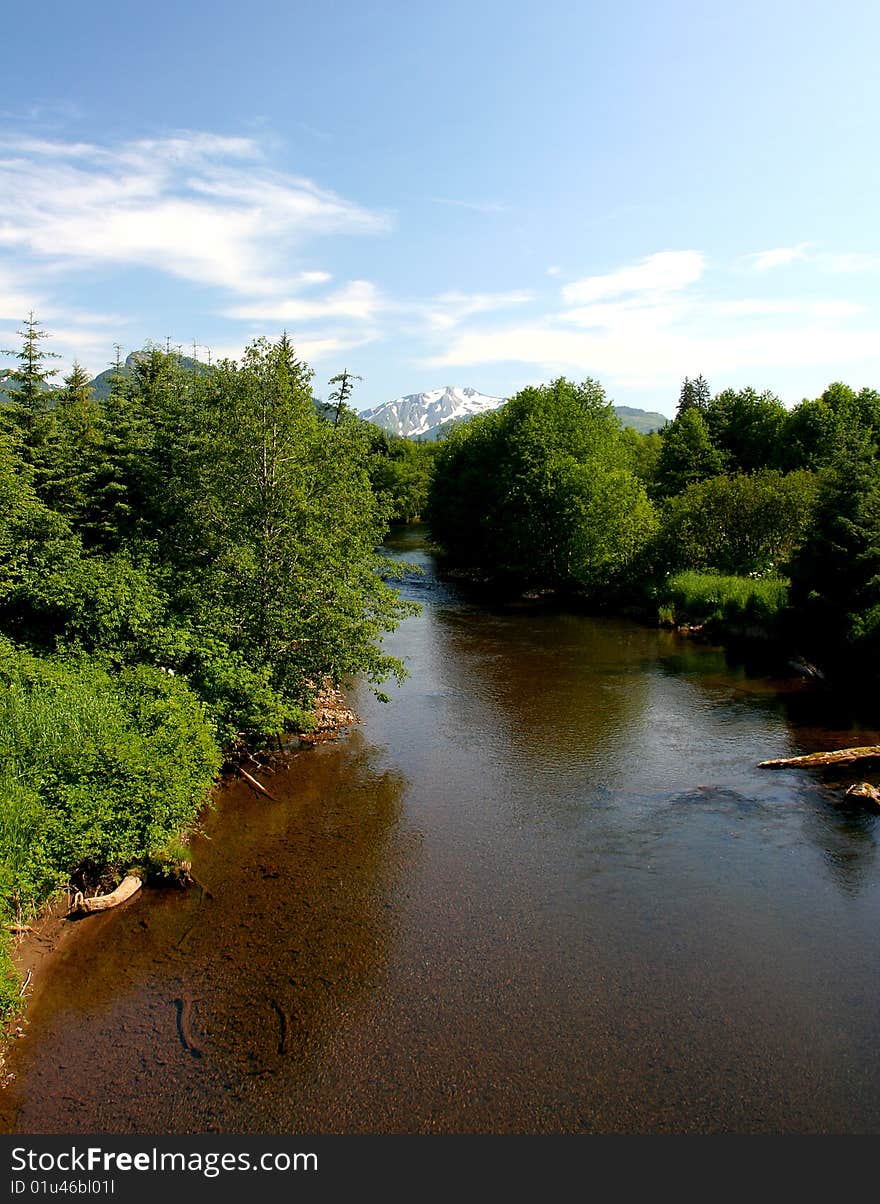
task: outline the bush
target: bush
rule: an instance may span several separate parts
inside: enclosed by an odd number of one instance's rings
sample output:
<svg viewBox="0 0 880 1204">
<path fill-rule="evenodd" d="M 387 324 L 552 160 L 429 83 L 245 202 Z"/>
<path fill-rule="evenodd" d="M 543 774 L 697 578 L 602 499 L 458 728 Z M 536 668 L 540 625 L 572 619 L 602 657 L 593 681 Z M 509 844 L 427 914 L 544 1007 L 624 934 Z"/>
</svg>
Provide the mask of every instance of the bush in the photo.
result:
<svg viewBox="0 0 880 1204">
<path fill-rule="evenodd" d="M 803 471 L 784 474 L 774 471 L 766 471 L 748 475 L 716 476 L 690 486 L 666 503 L 661 522 L 658 559 L 668 570 L 691 569 L 712 571 L 724 575 L 747 577 L 751 573 L 765 574 L 785 564 L 797 549 L 809 528 L 817 497 L 818 481 L 815 474 Z"/>
<path fill-rule="evenodd" d="M 77 873 L 88 875 L 107 866 L 120 868 L 146 859 L 192 823 L 206 800 L 222 757 L 203 705 L 184 682 L 150 665 L 129 668 L 114 676 L 86 657 L 73 662 L 35 657 L 2 640 L 0 648 L 0 912 L 4 919 L 32 914 L 55 889 Z M 0 987 L 0 1010 L 10 1008 Z"/>
</svg>

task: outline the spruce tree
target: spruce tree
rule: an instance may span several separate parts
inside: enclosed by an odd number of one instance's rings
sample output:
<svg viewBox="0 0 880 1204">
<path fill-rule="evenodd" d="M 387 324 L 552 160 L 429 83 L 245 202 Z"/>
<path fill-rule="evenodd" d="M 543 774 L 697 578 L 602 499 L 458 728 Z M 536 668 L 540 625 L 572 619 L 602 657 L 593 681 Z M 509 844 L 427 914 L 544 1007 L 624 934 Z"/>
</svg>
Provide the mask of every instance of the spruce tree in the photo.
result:
<svg viewBox="0 0 880 1204">
<path fill-rule="evenodd" d="M 44 477 L 50 470 L 47 460 L 52 436 L 53 417 L 47 404 L 51 397 L 51 378 L 57 375 L 57 369 L 47 367 L 49 360 L 60 358 L 59 354 L 44 350 L 40 342 L 49 336 L 31 310 L 23 322 L 24 329 L 17 332 L 23 341 L 18 351 L 7 349 L 2 353 L 15 357 L 19 366 L 7 374 L 4 390 L 7 396 L 7 423 L 25 461 L 34 468 L 34 485 L 41 493 Z"/>
<path fill-rule="evenodd" d="M 334 421 L 334 427 L 338 426 L 340 417 L 353 390 L 353 381 L 364 379 L 357 375 L 349 373 L 347 369 L 328 380 L 330 385 L 338 384 L 338 388 L 329 394 L 329 400 L 336 402 Z"/>
<path fill-rule="evenodd" d="M 78 361 L 74 361 L 71 371 L 64 379 L 63 388 L 58 391 L 51 448 L 44 486 L 45 501 L 78 527 L 86 521 L 104 458 L 105 432 L 101 407 L 94 398 L 88 374 Z"/>
<path fill-rule="evenodd" d="M 704 377 L 700 374 L 693 383 L 695 404 L 698 409 L 705 411 L 708 407 L 711 400 L 711 393 L 709 384 Z"/>
<path fill-rule="evenodd" d="M 677 407 L 677 415 L 681 415 L 691 408 L 695 408 L 697 404 L 696 384 L 686 377 L 683 382 L 680 392 Z"/>
<path fill-rule="evenodd" d="M 8 373 L 6 380 L 12 383 L 13 387 L 5 386 L 3 390 L 13 401 L 27 419 L 46 408 L 45 404 L 51 378 L 57 374 L 57 369 L 47 368 L 47 360 L 60 358 L 59 354 L 43 350 L 40 341 L 50 336 L 45 330 L 40 329 L 41 324 L 31 311 L 23 321 L 24 329 L 17 332 L 23 341 L 20 350 L 4 349 L 3 353 L 18 359 L 19 367 Z"/>
</svg>

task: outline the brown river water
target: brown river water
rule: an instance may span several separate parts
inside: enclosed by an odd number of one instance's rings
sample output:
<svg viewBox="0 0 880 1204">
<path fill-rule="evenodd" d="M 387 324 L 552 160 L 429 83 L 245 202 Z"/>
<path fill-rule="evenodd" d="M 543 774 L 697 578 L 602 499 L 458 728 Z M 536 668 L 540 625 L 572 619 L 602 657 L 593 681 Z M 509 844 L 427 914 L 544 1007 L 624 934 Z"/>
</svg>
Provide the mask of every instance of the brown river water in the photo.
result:
<svg viewBox="0 0 880 1204">
<path fill-rule="evenodd" d="M 339 742 L 299 751 L 268 783 L 278 802 L 259 797 L 239 780 L 223 786 L 193 850 L 194 871 L 204 890 L 146 890 L 122 908 L 78 923 L 34 993 L 27 1030 L 9 1058 L 13 1081 L 0 1095 L 0 1130 L 25 1132 L 755 1132 L 880 1131 L 880 870 L 877 858 L 880 818 L 840 804 L 840 785 L 797 771 L 758 771 L 759 759 L 879 739 L 805 682 L 754 675 L 723 652 L 623 620 L 516 607 L 490 609 L 437 576 L 416 529 L 397 534 L 390 549 L 424 565 L 427 575 L 404 586 L 425 608 L 387 641 L 412 674 L 386 705 L 356 690 L 363 725 Z"/>
</svg>

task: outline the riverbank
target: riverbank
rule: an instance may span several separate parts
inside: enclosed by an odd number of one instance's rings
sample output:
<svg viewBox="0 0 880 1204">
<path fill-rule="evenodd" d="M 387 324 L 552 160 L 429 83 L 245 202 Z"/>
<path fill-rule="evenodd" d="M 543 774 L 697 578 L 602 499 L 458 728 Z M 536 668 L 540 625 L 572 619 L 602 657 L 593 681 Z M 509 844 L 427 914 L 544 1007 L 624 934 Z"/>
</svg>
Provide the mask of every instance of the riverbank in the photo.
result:
<svg viewBox="0 0 880 1204">
<path fill-rule="evenodd" d="M 74 890 L 70 887 L 53 893 L 35 913 L 7 924 L 6 973 L 9 979 L 7 1017 L 0 1035 L 0 1082 L 5 1074 L 5 1047 L 8 1040 L 22 1037 L 27 1024 L 29 1007 L 44 987 L 59 959 L 64 958 L 76 940 L 81 924 L 94 924 L 98 918 L 74 910 Z M 325 684 L 315 696 L 314 719 L 308 730 L 290 734 L 279 742 L 279 747 L 266 749 L 264 754 L 257 749 L 259 769 L 252 765 L 246 771 L 243 766 L 253 759 L 253 754 L 242 750 L 225 766 L 225 774 L 176 841 L 176 859 L 163 866 L 160 873 L 149 874 L 147 889 L 172 890 L 191 887 L 189 852 L 192 841 L 203 829 L 205 817 L 213 806 L 218 789 L 236 775 L 259 791 L 261 786 L 257 775 L 267 768 L 272 774 L 283 768 L 294 748 L 325 743 L 338 739 L 345 729 L 360 722 L 344 691 Z M 126 871 L 105 866 L 96 868 L 89 879 L 80 879 L 82 886 L 107 894 Z M 136 899 L 120 903 L 121 908 L 136 906 Z M 267 787 L 262 787 L 262 793 L 272 793 Z"/>
</svg>

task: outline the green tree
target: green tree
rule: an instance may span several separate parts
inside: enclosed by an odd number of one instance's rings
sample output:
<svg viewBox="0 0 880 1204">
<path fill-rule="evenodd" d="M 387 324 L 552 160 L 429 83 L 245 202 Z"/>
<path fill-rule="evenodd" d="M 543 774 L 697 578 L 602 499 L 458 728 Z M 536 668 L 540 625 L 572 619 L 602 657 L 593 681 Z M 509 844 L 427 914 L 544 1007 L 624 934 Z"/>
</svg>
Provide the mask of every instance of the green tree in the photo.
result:
<svg viewBox="0 0 880 1204">
<path fill-rule="evenodd" d="M 724 471 L 725 457 L 713 443 L 702 410 L 695 405 L 680 411 L 677 417 L 662 433 L 662 444 L 657 465 L 655 491 L 658 497 L 668 497 L 680 492 L 690 485 Z"/>
<path fill-rule="evenodd" d="M 631 468 L 650 493 L 654 485 L 658 469 L 663 443 L 663 436 L 659 432 L 641 433 L 628 426 L 624 426 L 621 433 L 622 441 L 627 449 Z"/>
<path fill-rule="evenodd" d="M 522 390 L 500 411 L 461 425 L 441 444 L 429 508 L 432 530 L 452 558 L 522 582 L 535 582 L 600 591 L 620 581 L 653 531 L 654 515 L 642 484 L 632 470 L 630 453 L 601 385 L 590 379 L 577 385 L 561 378 L 548 385 Z"/>
<path fill-rule="evenodd" d="M 791 566 L 792 602 L 800 620 L 802 646 L 833 670 L 856 672 L 862 681 L 873 686 L 880 668 L 880 464 L 870 452 L 855 459 L 841 460 L 824 475 L 818 503 L 807 535 Z"/>
<path fill-rule="evenodd" d="M 23 323 L 24 329 L 17 332 L 23 341 L 19 350 L 6 350 L 4 354 L 14 356 L 19 365 L 6 375 L 5 392 L 8 398 L 4 420 L 6 427 L 18 441 L 25 460 L 34 467 L 34 486 L 41 494 L 46 474 L 51 473 L 51 464 L 54 415 L 49 405 L 52 394 L 50 380 L 57 374 L 57 370 L 48 366 L 50 360 L 60 358 L 56 353 L 45 350 L 41 342 L 49 337 L 31 311 Z"/>
<path fill-rule="evenodd" d="M 662 513 L 659 541 L 662 551 L 661 559 L 668 569 L 710 569 L 723 574 L 744 575 L 780 570 L 796 552 L 809 529 L 817 498 L 818 482 L 815 474 L 803 471 L 784 474 L 771 469 L 752 474 L 719 475 L 691 485 L 668 501 Z"/>
<path fill-rule="evenodd" d="M 389 505 L 391 522 L 404 523 L 414 522 L 425 513 L 434 466 L 439 447 L 437 442 L 419 442 L 381 432 L 382 441 L 371 441 L 370 478 L 374 489 Z"/>
<path fill-rule="evenodd" d="M 705 411 L 705 419 L 712 442 L 726 457 L 729 468 L 734 471 L 751 472 L 759 469 L 780 467 L 782 433 L 787 419 L 787 412 L 782 402 L 769 391 L 759 394 L 752 387 L 740 390 L 728 389 L 714 397 Z"/>
<path fill-rule="evenodd" d="M 32 311 L 23 321 L 24 329 L 17 332 L 23 341 L 19 350 L 7 349 L 2 352 L 17 359 L 19 366 L 7 374 L 4 391 L 13 403 L 13 410 L 20 415 L 25 428 L 29 428 L 35 416 L 46 408 L 47 393 L 51 390 L 50 381 L 57 374 L 57 370 L 48 368 L 48 360 L 60 358 L 57 353 L 47 351 L 41 345 L 43 340 L 49 337 Z"/>
<path fill-rule="evenodd" d="M 354 381 L 361 381 L 363 378 L 345 371 L 336 375 L 327 382 L 331 385 L 337 385 L 336 389 L 329 394 L 329 400 L 336 402 L 334 409 L 334 426 L 338 426 L 341 415 L 345 409 L 354 387 Z"/>
<path fill-rule="evenodd" d="M 677 415 L 679 416 L 696 406 L 696 392 L 695 383 L 691 381 L 688 377 L 685 377 L 681 388 L 677 405 Z"/>
<path fill-rule="evenodd" d="M 359 671 L 377 684 L 390 674 L 401 674 L 401 664 L 381 651 L 377 638 L 411 610 L 382 579 L 374 550 L 385 531 L 386 517 L 369 484 L 368 447 L 357 423 L 341 422 L 335 429 L 319 421 L 313 405 L 310 370 L 298 359 L 286 334 L 274 345 L 261 338 L 247 349 L 241 366 L 226 362 L 216 367 L 214 380 L 221 399 L 213 414 L 212 455 L 203 467 L 203 494 L 208 524 L 214 532 L 211 560 L 201 574 L 195 621 L 252 665 L 266 665 L 270 687 L 289 705 L 305 705 L 325 677 L 337 681 Z"/>
<path fill-rule="evenodd" d="M 57 392 L 53 426 L 42 493 L 50 507 L 65 516 L 78 530 L 83 531 L 104 460 L 106 434 L 101 407 L 93 398 L 88 374 L 78 361 L 74 361 L 71 371 L 64 379 L 64 387 Z"/>
</svg>

